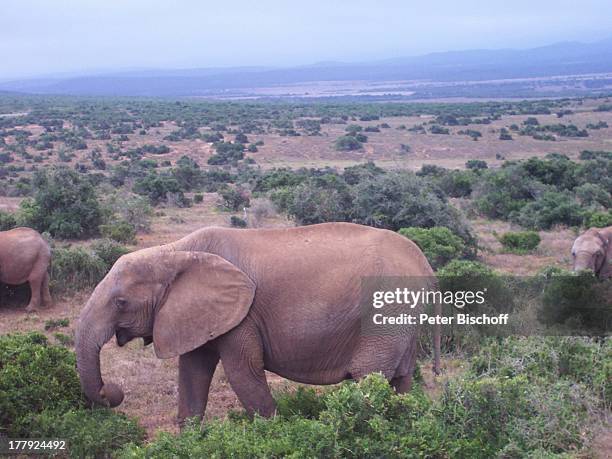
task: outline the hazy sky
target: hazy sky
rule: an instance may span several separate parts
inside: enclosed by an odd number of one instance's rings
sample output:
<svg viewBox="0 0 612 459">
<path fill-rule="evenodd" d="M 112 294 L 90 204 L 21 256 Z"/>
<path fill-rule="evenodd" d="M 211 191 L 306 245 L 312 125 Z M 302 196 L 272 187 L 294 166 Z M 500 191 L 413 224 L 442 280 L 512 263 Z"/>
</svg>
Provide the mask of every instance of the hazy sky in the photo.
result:
<svg viewBox="0 0 612 459">
<path fill-rule="evenodd" d="M 508 47 L 522 48 L 543 45 L 566 40 L 594 41 L 612 36 L 612 0 L 420 0 L 416 1 L 400 0 L 225 0 L 221 1 L 185 0 L 0 0 L 0 79 L 41 74 L 141 68 L 173 68 L 254 65 L 284 66 L 331 60 L 348 61 L 370 60 L 448 50 Z"/>
</svg>

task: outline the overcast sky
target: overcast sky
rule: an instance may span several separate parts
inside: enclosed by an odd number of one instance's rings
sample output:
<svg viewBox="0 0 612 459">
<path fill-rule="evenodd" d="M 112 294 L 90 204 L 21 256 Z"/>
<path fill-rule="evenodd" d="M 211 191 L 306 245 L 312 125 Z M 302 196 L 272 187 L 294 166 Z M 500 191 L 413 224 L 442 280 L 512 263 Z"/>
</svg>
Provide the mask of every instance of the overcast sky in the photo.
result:
<svg viewBox="0 0 612 459">
<path fill-rule="evenodd" d="M 363 61 L 449 50 L 510 47 L 524 48 L 568 40 L 589 42 L 612 37 L 612 0 L 417 0 L 301 0 L 216 0 L 0 0 L 0 79 L 66 72 L 112 71 L 120 69 L 205 67 L 250 65 L 281 66 L 328 61 Z"/>
</svg>

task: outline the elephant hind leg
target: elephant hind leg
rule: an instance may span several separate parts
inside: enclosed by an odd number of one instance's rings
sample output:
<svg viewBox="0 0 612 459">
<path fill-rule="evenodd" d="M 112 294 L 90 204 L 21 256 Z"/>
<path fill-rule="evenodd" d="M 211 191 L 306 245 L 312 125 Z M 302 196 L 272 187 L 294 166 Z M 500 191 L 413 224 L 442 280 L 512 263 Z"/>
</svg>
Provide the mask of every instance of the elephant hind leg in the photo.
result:
<svg viewBox="0 0 612 459">
<path fill-rule="evenodd" d="M 31 292 L 31 296 L 30 301 L 26 308 L 26 312 L 30 313 L 40 306 L 41 296 L 41 288 L 43 281 L 42 276 L 31 276 L 28 280 L 30 287 Z"/>
<path fill-rule="evenodd" d="M 44 306 L 48 308 L 53 306 L 53 303 L 49 288 L 49 276 L 48 272 L 45 272 L 41 287 L 42 303 L 43 301 Z"/>
<path fill-rule="evenodd" d="M 390 383 L 397 393 L 402 393 L 409 392 L 412 386 L 413 376 L 416 363 L 416 340 L 413 341 L 407 349 L 397 370 L 395 376 L 391 379 Z"/>
<path fill-rule="evenodd" d="M 27 312 L 31 312 L 40 306 L 42 298 L 47 296 L 43 293 L 43 287 L 48 293 L 48 274 L 47 272 L 48 262 L 41 263 L 39 259 L 30 273 L 28 280 L 31 291 L 31 298 L 26 310 Z"/>
</svg>

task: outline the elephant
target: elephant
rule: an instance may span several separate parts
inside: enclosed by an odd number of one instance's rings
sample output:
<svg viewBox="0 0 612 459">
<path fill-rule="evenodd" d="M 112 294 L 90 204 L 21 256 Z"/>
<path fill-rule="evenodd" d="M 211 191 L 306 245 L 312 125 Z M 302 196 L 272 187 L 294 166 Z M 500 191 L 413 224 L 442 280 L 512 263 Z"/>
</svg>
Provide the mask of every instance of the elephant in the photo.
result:
<svg viewBox="0 0 612 459">
<path fill-rule="evenodd" d="M 410 240 L 394 232 L 350 223 L 324 223 L 308 226 L 285 228 L 246 229 L 214 227 L 202 228 L 179 240 L 165 245 L 142 249 L 121 257 L 95 289 L 81 312 L 76 333 L 77 367 L 83 392 L 91 403 L 114 407 L 122 403 L 124 395 L 119 385 L 101 380 L 100 350 L 114 335 L 119 347 L 140 336 L 146 345 L 153 343 L 157 358 L 178 357 L 178 421 L 181 426 L 187 418 L 203 418 L 215 369 L 220 361 L 231 386 L 248 414 L 269 417 L 275 413 L 275 404 L 266 381 L 265 369 L 290 380 L 308 384 L 334 384 L 346 379 L 359 379 L 373 372 L 381 372 L 398 392 L 409 391 L 416 360 L 418 325 L 387 336 L 361 334 L 359 298 L 362 276 L 414 276 L 424 288 L 437 288 L 432 269 L 420 249 Z M 440 329 L 434 326 L 434 371 L 438 373 L 440 364 Z"/>
<path fill-rule="evenodd" d="M 589 269 L 595 273 L 601 279 L 607 279 L 612 277 L 612 226 L 604 228 L 591 228 L 579 236 L 575 241 L 572 248 L 573 266 L 574 271 Z"/>
<path fill-rule="evenodd" d="M 48 270 L 51 260 L 51 250 L 48 244 L 38 232 L 30 228 L 19 227 L 6 231 L 0 232 L 0 282 L 12 285 L 17 285 L 28 282 L 31 290 L 31 299 L 26 308 L 26 312 L 32 312 L 42 304 L 46 307 L 52 307 L 52 300 L 49 290 L 49 277 Z"/>
</svg>

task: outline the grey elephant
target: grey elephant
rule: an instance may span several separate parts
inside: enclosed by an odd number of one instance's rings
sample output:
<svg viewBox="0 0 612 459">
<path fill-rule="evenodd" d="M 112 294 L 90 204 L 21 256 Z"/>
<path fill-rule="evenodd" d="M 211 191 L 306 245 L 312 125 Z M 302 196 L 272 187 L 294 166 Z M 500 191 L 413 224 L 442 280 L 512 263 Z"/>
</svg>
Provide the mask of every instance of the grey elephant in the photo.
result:
<svg viewBox="0 0 612 459">
<path fill-rule="evenodd" d="M 572 248 L 573 266 L 574 271 L 589 269 L 595 273 L 601 279 L 607 279 L 612 277 L 612 226 L 604 228 L 591 228 L 579 236 L 575 241 Z"/>
<path fill-rule="evenodd" d="M 29 228 L 21 227 L 0 232 L 0 282 L 11 285 L 18 285 L 28 282 L 31 290 L 31 299 L 25 310 L 31 312 L 42 304 L 48 308 L 53 304 L 49 290 L 49 277 L 48 270 L 51 259 L 51 251 L 49 245 L 37 231 Z"/>
<path fill-rule="evenodd" d="M 259 229 L 205 228 L 167 245 L 140 250 L 121 257 L 96 288 L 81 314 L 76 335 L 77 365 L 83 391 L 91 402 L 116 407 L 123 399 L 123 391 L 115 384 L 102 381 L 100 369 L 100 348 L 115 335 L 119 347 L 137 337 L 143 337 L 146 345 L 152 342 L 158 358 L 179 357 L 178 420 L 203 416 L 214 371 L 220 359 L 231 386 L 248 413 L 269 416 L 275 412 L 275 404 L 267 384 L 264 369 L 291 380 L 309 384 L 334 384 L 346 379 L 359 379 L 372 372 L 381 372 L 399 392 L 409 391 L 416 359 L 418 326 L 390 336 L 360 334 L 360 289 L 363 276 L 410 276 L 420 280 L 422 288 L 432 288 L 433 271 L 419 248 L 406 238 L 393 232 L 349 223 L 328 223 L 295 228 Z M 434 327 L 435 371 L 439 369 L 440 328 Z M 414 311 L 422 311 L 422 304 Z"/>
</svg>

